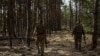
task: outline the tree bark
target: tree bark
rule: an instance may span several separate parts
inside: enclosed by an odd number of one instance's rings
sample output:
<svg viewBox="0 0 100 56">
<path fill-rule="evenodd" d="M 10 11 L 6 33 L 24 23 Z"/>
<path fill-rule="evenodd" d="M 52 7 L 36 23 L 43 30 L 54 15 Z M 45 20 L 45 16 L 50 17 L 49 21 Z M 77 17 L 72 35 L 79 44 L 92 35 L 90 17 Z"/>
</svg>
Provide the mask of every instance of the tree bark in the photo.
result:
<svg viewBox="0 0 100 56">
<path fill-rule="evenodd" d="M 7 25 L 7 27 L 8 33 L 10 37 L 9 41 L 10 39 L 10 46 L 12 49 L 12 38 L 15 37 L 16 37 L 15 32 L 15 16 L 14 18 L 15 14 L 15 10 L 14 12 L 15 8 L 15 0 L 9 0 L 8 3 L 8 12 Z"/>
<path fill-rule="evenodd" d="M 94 13 L 94 30 L 92 38 L 92 49 L 95 49 L 97 46 L 97 41 L 98 35 L 97 37 L 98 31 L 98 23 L 97 23 L 99 18 L 98 17 L 98 10 L 99 4 L 99 0 L 95 0 Z"/>
</svg>

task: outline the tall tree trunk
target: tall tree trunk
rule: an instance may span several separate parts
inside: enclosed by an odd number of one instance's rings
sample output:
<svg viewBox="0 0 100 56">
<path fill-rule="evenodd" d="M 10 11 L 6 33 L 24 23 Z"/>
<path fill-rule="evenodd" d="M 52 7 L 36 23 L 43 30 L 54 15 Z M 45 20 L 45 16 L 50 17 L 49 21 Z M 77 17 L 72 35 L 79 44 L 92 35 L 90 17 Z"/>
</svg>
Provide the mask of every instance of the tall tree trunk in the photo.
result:
<svg viewBox="0 0 100 56">
<path fill-rule="evenodd" d="M 70 31 L 73 27 L 73 12 L 72 5 L 72 1 L 70 0 L 70 6 L 69 4 L 70 8 L 70 18 L 69 22 L 70 26 L 69 24 Z"/>
<path fill-rule="evenodd" d="M 5 13 L 1 11 L 4 11 L 4 5 L 3 7 L 4 3 L 3 5 L 3 0 L 1 0 L 0 3 L 0 33 L 4 33 L 2 32 L 3 24 L 3 13 Z"/>
<path fill-rule="evenodd" d="M 78 1 L 76 0 L 75 1 L 75 7 L 76 9 L 75 14 L 76 12 L 75 17 L 75 24 L 78 19 L 77 15 L 78 17 L 78 4 L 77 6 Z"/>
<path fill-rule="evenodd" d="M 3 31 L 2 35 L 5 36 L 6 36 L 6 32 L 7 26 L 6 28 L 7 22 L 7 11 L 6 13 L 7 9 L 7 1 L 5 0 L 3 0 Z"/>
<path fill-rule="evenodd" d="M 9 41 L 10 39 L 10 46 L 12 49 L 12 38 L 15 37 L 16 37 L 15 32 L 15 16 L 14 18 L 15 14 L 15 0 L 9 0 L 8 3 L 8 12 L 7 25 L 7 27 L 8 33 L 10 37 Z"/>
<path fill-rule="evenodd" d="M 31 10 L 31 2 L 33 1 L 29 0 L 28 1 L 27 5 L 28 7 L 28 30 L 27 39 L 28 47 L 30 47 L 30 42 L 32 35 L 32 29 L 33 31 L 32 26 L 32 20 L 31 13 L 32 15 Z"/>
<path fill-rule="evenodd" d="M 95 4 L 94 13 L 94 30 L 92 40 L 92 49 L 95 49 L 97 46 L 97 39 L 98 35 L 97 37 L 98 31 L 98 23 L 97 23 L 99 18 L 98 17 L 98 12 L 99 4 L 99 0 L 95 0 Z"/>
</svg>

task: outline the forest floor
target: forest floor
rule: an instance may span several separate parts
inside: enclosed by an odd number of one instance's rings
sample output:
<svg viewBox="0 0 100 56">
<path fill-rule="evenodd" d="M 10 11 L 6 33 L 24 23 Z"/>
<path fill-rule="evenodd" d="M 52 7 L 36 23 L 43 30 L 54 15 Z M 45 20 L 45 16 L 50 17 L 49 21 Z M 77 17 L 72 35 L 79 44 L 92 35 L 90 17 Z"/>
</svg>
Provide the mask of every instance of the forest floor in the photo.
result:
<svg viewBox="0 0 100 56">
<path fill-rule="evenodd" d="M 45 48 L 45 56 L 100 56 L 100 40 L 98 43 L 98 47 L 94 50 L 90 50 L 91 48 L 91 39 L 92 41 L 91 37 L 93 37 L 89 34 L 86 35 L 86 37 L 87 41 L 86 39 L 87 43 L 86 46 L 83 41 L 82 44 L 82 51 L 81 52 L 77 50 L 74 49 L 74 40 L 70 32 L 66 31 L 60 31 L 62 32 L 52 33 L 50 36 L 49 34 L 47 38 L 50 43 L 49 43 L 47 48 Z M 25 47 L 25 45 L 20 42 L 21 41 L 15 40 L 14 39 L 13 44 L 14 49 L 10 49 L 8 45 L 7 46 L 8 41 L 0 41 L 0 56 L 22 56 L 20 55 L 25 54 L 27 56 L 40 56 L 37 54 L 37 50 L 34 40 L 31 44 L 32 49 L 30 50 L 25 49 L 24 45 Z"/>
</svg>

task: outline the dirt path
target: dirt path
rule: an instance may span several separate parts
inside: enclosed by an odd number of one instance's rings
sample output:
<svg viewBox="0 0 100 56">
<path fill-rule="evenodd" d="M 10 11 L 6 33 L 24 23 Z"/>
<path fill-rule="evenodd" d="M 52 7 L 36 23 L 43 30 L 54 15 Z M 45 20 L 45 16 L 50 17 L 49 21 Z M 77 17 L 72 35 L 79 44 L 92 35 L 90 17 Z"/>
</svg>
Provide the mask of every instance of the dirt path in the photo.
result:
<svg viewBox="0 0 100 56">
<path fill-rule="evenodd" d="M 70 35 L 72 34 L 66 31 L 62 32 L 60 32 L 54 33 L 48 36 L 48 41 L 51 43 L 48 44 L 48 48 L 45 48 L 45 56 L 92 56 L 92 55 L 96 56 L 100 56 L 100 48 L 99 46 L 96 50 L 92 51 L 88 50 L 90 49 L 91 38 L 91 35 L 86 35 L 87 37 L 87 46 L 84 45 L 84 43 L 82 43 L 83 45 L 82 44 L 83 50 L 82 52 L 81 52 L 74 49 L 74 41 L 72 36 Z M 10 50 L 9 47 L 5 46 L 1 46 L 0 49 L 0 56 L 21 56 L 23 53 L 27 55 L 25 56 L 38 56 L 37 51 L 35 44 L 36 43 L 32 43 L 32 48 L 34 48 L 30 51 L 31 50 L 26 50 L 25 47 L 24 49 L 22 44 L 19 46 L 15 46 L 13 50 Z"/>
</svg>

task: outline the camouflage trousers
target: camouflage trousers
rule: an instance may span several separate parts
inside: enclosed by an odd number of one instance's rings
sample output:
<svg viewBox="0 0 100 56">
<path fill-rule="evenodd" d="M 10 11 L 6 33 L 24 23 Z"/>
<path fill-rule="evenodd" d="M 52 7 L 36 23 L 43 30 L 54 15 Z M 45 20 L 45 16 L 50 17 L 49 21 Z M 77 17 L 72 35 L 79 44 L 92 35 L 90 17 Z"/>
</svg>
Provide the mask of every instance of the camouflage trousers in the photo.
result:
<svg viewBox="0 0 100 56">
<path fill-rule="evenodd" d="M 75 44 L 75 49 L 80 50 L 81 50 L 81 49 L 82 37 L 80 36 L 76 36 L 75 38 L 74 36 Z"/>
<path fill-rule="evenodd" d="M 38 54 L 40 54 L 42 56 L 44 56 L 44 47 L 46 36 L 47 35 L 43 34 L 41 35 L 37 35 L 36 46 L 37 44 Z"/>
</svg>

